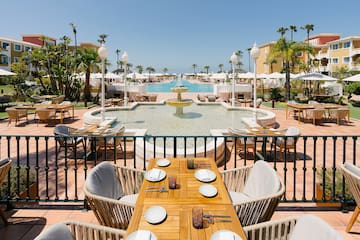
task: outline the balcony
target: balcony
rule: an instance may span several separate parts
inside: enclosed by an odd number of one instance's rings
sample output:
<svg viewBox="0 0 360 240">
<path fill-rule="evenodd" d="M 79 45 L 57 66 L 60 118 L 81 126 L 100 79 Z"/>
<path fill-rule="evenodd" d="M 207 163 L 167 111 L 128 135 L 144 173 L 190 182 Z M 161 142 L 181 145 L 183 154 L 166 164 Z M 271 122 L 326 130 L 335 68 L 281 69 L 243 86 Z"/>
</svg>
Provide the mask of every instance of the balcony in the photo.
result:
<svg viewBox="0 0 360 240">
<path fill-rule="evenodd" d="M 123 147 L 124 151 L 117 154 L 113 151 L 96 151 L 93 159 L 84 158 L 90 151 L 89 141 L 86 141 L 85 149 L 77 148 L 73 151 L 67 148 L 59 150 L 56 140 L 52 133 L 54 128 L 43 125 L 30 124 L 19 127 L 9 126 L 3 120 L 0 124 L 0 157 L 9 157 L 13 159 L 16 172 L 23 168 L 30 177 L 30 172 L 34 173 L 36 189 L 34 197 L 30 195 L 30 191 L 25 192 L 24 196 L 13 199 L 1 196 L 3 209 L 6 205 L 10 209 L 6 214 L 11 224 L 6 227 L 0 227 L 0 233 L 7 239 L 32 239 L 46 226 L 67 219 L 75 219 L 97 223 L 92 211 L 83 211 L 86 206 L 82 190 L 85 177 L 94 165 L 105 160 L 124 165 L 139 168 L 146 168 L 146 159 L 154 157 L 145 155 L 139 158 L 134 142 L 145 137 L 119 137 L 124 138 Z M 286 119 L 284 110 L 274 109 L 281 129 L 290 126 L 298 126 L 302 133 L 295 148 L 285 153 L 281 160 L 279 151 L 269 151 L 263 147 L 263 142 L 272 138 L 257 138 L 256 145 L 257 153 L 244 152 L 239 155 L 231 150 L 234 138 L 229 136 L 225 140 L 228 151 L 224 151 L 224 157 L 227 161 L 219 162 L 219 169 L 227 169 L 250 164 L 263 156 L 274 167 L 286 185 L 286 193 L 278 210 L 274 215 L 274 219 L 291 215 L 299 215 L 310 213 L 320 216 L 342 233 L 346 239 L 356 239 L 356 234 L 344 234 L 345 225 L 349 221 L 351 214 L 342 212 L 345 203 L 351 205 L 353 200 L 345 197 L 342 191 L 333 191 L 329 198 L 325 197 L 324 187 L 338 185 L 345 186 L 342 179 L 338 180 L 334 178 L 324 181 L 325 172 L 337 173 L 339 165 L 345 161 L 357 162 L 357 157 L 360 150 L 359 138 L 360 134 L 360 122 L 355 120 L 348 125 L 338 125 L 334 123 L 326 123 L 320 126 L 309 123 L 300 123 L 295 119 Z M 320 199 L 316 200 L 317 195 L 316 184 L 319 177 L 323 187 L 320 191 Z M 317 202 L 324 203 L 341 203 L 335 207 L 318 206 Z M 190 140 L 194 137 L 176 137 L 177 141 Z M 77 127 L 82 125 L 81 120 L 68 124 Z M 360 226 L 354 225 L 353 232 L 360 232 Z M 23 136 L 24 130 L 35 135 Z M 178 153 L 174 147 L 171 153 L 175 157 Z M 196 136 L 199 141 L 204 141 L 206 137 Z M 81 117 L 83 112 L 79 111 L 75 114 Z M 213 136 L 219 139 L 225 136 Z M 14 194 L 20 194 L 16 188 Z M 174 140 L 172 136 L 166 140 Z M 27 180 L 26 187 L 31 184 Z M 214 144 L 221 141 L 214 140 Z M 152 136 L 144 138 L 157 138 Z"/>
</svg>

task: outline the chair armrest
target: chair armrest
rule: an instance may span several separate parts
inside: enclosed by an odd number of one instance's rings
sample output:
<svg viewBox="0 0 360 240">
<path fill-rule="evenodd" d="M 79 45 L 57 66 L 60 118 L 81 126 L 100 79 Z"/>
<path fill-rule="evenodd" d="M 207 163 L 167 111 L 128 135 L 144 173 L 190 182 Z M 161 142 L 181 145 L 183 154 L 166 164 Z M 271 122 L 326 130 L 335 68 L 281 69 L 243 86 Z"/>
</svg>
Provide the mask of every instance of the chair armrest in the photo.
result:
<svg viewBox="0 0 360 240">
<path fill-rule="evenodd" d="M 228 191 L 242 192 L 249 175 L 252 168 L 252 166 L 245 166 L 243 167 L 226 170 L 220 172 L 221 175 L 225 185 L 226 186 Z"/>
<path fill-rule="evenodd" d="M 292 231 L 296 223 L 297 219 L 296 217 L 290 217 L 288 218 L 287 218 L 271 221 L 261 223 L 249 226 L 244 227 L 243 229 L 248 240 L 261 239 L 273 240 L 282 239 L 288 239 L 288 237 Z"/>
</svg>

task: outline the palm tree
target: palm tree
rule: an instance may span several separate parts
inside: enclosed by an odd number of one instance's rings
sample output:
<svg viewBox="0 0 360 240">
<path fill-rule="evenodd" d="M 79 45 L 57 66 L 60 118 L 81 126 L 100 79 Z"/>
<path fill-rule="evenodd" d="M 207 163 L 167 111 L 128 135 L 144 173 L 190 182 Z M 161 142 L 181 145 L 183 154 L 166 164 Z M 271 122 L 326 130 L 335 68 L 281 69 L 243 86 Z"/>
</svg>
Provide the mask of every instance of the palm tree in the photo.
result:
<svg viewBox="0 0 360 240">
<path fill-rule="evenodd" d="M 123 70 L 124 62 L 122 60 L 118 60 L 120 61 L 117 61 L 117 63 L 120 67 L 121 70 Z"/>
<path fill-rule="evenodd" d="M 293 41 L 293 33 L 296 32 L 297 32 L 297 26 L 295 25 L 291 25 L 289 26 L 291 33 L 291 41 Z"/>
<path fill-rule="evenodd" d="M 162 69 L 162 70 L 165 75 L 168 71 L 168 67 L 167 69 L 166 67 Z"/>
<path fill-rule="evenodd" d="M 223 64 L 219 64 L 218 66 L 219 68 L 219 72 L 222 72 L 222 69 L 224 65 Z"/>
<path fill-rule="evenodd" d="M 104 40 L 109 36 L 106 34 L 101 34 L 100 33 L 98 42 L 101 44 L 105 44 L 106 41 Z"/>
<path fill-rule="evenodd" d="M 154 68 L 150 66 L 149 65 L 146 69 L 147 72 L 148 70 L 149 76 L 149 82 L 150 80 L 150 74 L 154 72 L 155 72 L 155 68 Z"/>
<path fill-rule="evenodd" d="M 302 42 L 287 41 L 285 37 L 281 37 L 271 49 L 266 61 L 270 62 L 272 60 L 270 59 L 275 59 L 281 57 L 283 58 L 284 66 L 285 64 L 286 82 L 285 86 L 286 88 L 286 93 L 285 97 L 286 101 L 290 99 L 290 64 L 296 56 L 297 52 L 313 52 L 313 49 L 306 45 Z"/>
<path fill-rule="evenodd" d="M 131 63 L 127 63 L 126 66 L 128 74 L 130 72 L 132 67 L 133 67 L 133 64 Z"/>
<path fill-rule="evenodd" d="M 310 47 L 309 38 L 311 30 L 312 31 L 314 31 L 314 25 L 312 24 L 307 24 L 303 26 L 302 25 L 301 29 L 306 30 L 307 34 L 307 41 L 308 47 Z M 310 64 L 310 57 L 308 52 L 307 57 L 307 61 L 309 67 Z"/>
<path fill-rule="evenodd" d="M 138 65 L 135 67 L 141 75 L 142 71 L 143 73 L 143 66 L 142 65 Z"/>
<path fill-rule="evenodd" d="M 97 60 L 98 55 L 96 50 L 88 48 L 84 48 L 79 51 L 80 56 L 79 60 L 78 69 L 81 71 L 85 71 L 85 80 L 84 93 L 85 107 L 87 107 L 87 101 L 90 101 L 91 97 L 90 86 L 90 78 L 91 68 L 96 65 L 98 61 Z"/>
<path fill-rule="evenodd" d="M 281 37 L 284 37 L 285 34 L 288 30 L 289 29 L 285 27 L 281 27 L 276 31 L 281 34 Z"/>
<path fill-rule="evenodd" d="M 203 69 L 205 69 L 207 74 L 208 74 L 210 68 L 211 67 L 207 65 L 203 67 L 205 68 Z"/>
<path fill-rule="evenodd" d="M 117 62 L 116 60 L 117 65 L 117 69 L 119 69 L 119 55 L 121 51 L 120 49 L 116 49 L 115 54 L 116 52 L 117 58 Z"/>
<path fill-rule="evenodd" d="M 70 25 L 72 28 L 74 36 L 75 46 L 75 57 L 77 54 L 77 33 L 76 24 L 72 22 L 71 21 Z"/>
<path fill-rule="evenodd" d="M 197 64 L 192 64 L 192 66 L 194 70 L 194 74 L 196 74 L 196 70 Z"/>
<path fill-rule="evenodd" d="M 235 54 L 238 58 L 238 63 L 236 65 L 238 70 L 240 71 L 240 69 L 243 64 L 241 60 L 241 59 L 243 56 L 243 52 L 241 50 L 237 50 L 235 53 Z"/>
<path fill-rule="evenodd" d="M 251 63 L 250 58 L 250 54 L 251 48 L 247 48 L 248 54 L 248 71 L 251 72 L 250 61 Z"/>
</svg>

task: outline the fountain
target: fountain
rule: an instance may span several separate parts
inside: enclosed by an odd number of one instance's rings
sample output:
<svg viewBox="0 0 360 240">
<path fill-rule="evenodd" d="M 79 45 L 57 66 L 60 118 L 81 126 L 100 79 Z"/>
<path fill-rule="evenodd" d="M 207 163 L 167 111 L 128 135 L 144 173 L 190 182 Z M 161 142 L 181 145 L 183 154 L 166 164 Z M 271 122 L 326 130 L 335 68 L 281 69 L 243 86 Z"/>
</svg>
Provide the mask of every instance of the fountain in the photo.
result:
<svg viewBox="0 0 360 240">
<path fill-rule="evenodd" d="M 176 107 L 176 111 L 175 115 L 178 116 L 182 116 L 183 114 L 183 107 L 189 106 L 193 103 L 192 99 L 182 99 L 181 93 L 189 91 L 188 90 L 188 88 L 184 87 L 181 82 L 181 80 L 178 80 L 177 85 L 173 88 L 171 88 L 171 91 L 177 93 L 177 98 L 175 99 L 169 99 L 165 102 L 170 106 Z"/>
</svg>

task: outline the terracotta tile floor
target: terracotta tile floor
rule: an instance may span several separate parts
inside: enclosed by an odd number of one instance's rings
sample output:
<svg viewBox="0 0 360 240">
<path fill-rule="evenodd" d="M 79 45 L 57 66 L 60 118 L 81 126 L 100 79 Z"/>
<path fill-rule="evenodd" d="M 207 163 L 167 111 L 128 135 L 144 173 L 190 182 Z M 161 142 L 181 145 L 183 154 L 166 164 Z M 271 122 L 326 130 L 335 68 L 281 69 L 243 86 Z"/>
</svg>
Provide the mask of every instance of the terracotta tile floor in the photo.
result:
<svg viewBox="0 0 360 240">
<path fill-rule="evenodd" d="M 9 218 L 10 224 L 6 227 L 0 224 L 0 239 L 23 240 L 28 239 L 32 239 L 51 224 L 68 219 L 75 219 L 89 222 L 98 223 L 91 211 L 74 210 L 32 209 L 22 209 L 20 210 L 9 211 L 5 213 Z M 291 118 L 286 121 L 285 114 L 285 110 L 275 109 L 269 109 L 276 114 L 277 121 L 280 125 L 282 129 L 292 125 L 297 126 L 301 129 L 302 134 L 307 135 L 360 135 L 360 121 L 352 120 L 350 125 L 346 126 L 333 123 L 326 123 L 321 126 L 316 126 L 310 123 L 299 123 Z M 292 216 L 306 214 L 314 214 L 322 218 L 330 224 L 343 235 L 345 239 L 360 239 L 360 225 L 356 222 L 352 230 L 354 233 L 348 234 L 344 232 L 345 227 L 350 217 L 352 212 L 346 213 L 339 211 L 307 211 L 299 210 L 297 211 L 277 211 L 273 217 L 275 219 L 288 216 Z M 21 123 L 16 127 L 12 124 L 8 126 L 7 120 L 0 120 L 0 134 L 13 134 L 44 135 L 53 133 L 53 126 L 49 127 L 42 123 L 38 126 L 33 120 L 28 124 Z M 67 119 L 64 123 L 76 127 L 82 127 L 82 115 L 87 110 L 76 110 L 75 116 L 74 120 Z M 174 94 L 162 94 L 157 97 L 160 100 L 166 99 L 174 97 Z M 186 93 L 182 96 L 185 98 L 195 98 L 197 94 Z M 0 156 L 3 156 L 5 152 L 0 152 Z"/>
</svg>

